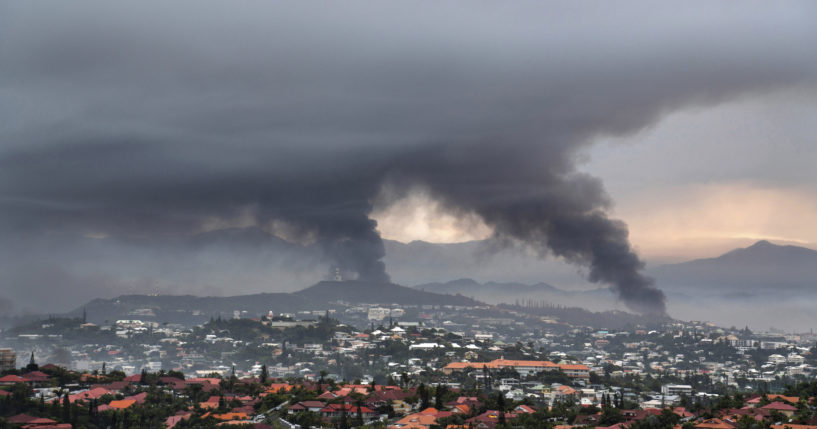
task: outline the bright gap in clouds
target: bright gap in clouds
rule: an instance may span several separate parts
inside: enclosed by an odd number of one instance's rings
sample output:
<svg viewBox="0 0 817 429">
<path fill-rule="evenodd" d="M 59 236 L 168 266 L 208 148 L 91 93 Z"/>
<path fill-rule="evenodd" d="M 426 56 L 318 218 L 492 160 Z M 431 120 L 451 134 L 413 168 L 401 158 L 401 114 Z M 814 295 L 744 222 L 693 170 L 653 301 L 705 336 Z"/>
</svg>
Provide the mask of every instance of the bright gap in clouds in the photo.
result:
<svg viewBox="0 0 817 429">
<path fill-rule="evenodd" d="M 404 197 L 386 204 L 376 205 L 370 217 L 378 222 L 377 230 L 383 238 L 407 243 L 417 240 L 435 243 L 458 243 L 488 238 L 492 233 L 491 228 L 484 223 L 477 215 L 472 213 L 460 214 L 453 214 L 446 211 L 426 193 L 419 191 L 414 191 Z"/>
<path fill-rule="evenodd" d="M 627 206 L 619 208 L 618 214 L 629 223 L 631 234 L 631 239 L 650 260 L 657 262 L 674 262 L 704 257 L 716 256 L 737 247 L 744 247 L 763 239 L 770 240 L 778 244 L 789 244 L 811 247 L 817 242 L 817 226 L 809 220 L 817 218 L 817 200 L 809 190 L 759 186 L 751 183 L 719 183 L 704 185 L 691 185 L 649 190 L 627 200 Z"/>
<path fill-rule="evenodd" d="M 602 179 L 615 205 L 612 215 L 625 221 L 629 225 L 631 242 L 645 258 L 654 263 L 675 262 L 696 258 L 716 256 L 737 247 L 744 247 L 764 238 L 779 244 L 791 244 L 817 248 L 817 186 L 817 152 L 814 148 L 817 131 L 817 103 L 814 91 L 771 93 L 762 97 L 751 97 L 707 108 L 688 109 L 671 114 L 652 127 L 632 136 L 604 139 L 591 148 L 583 170 Z"/>
<path fill-rule="evenodd" d="M 751 97 L 711 107 L 687 109 L 670 115 L 651 127 L 635 135 L 602 139 L 586 152 L 588 161 L 581 169 L 602 179 L 614 203 L 612 217 L 625 221 L 629 225 L 631 241 L 639 253 L 654 264 L 714 256 L 765 239 L 781 244 L 791 244 L 817 248 L 817 186 L 817 151 L 813 150 L 817 133 L 817 104 L 813 93 L 784 92 L 760 97 Z M 487 238 L 492 230 L 475 215 L 449 214 L 425 192 L 417 191 L 389 204 L 377 205 L 372 215 L 383 238 L 406 242 L 417 240 L 440 243 L 462 242 Z"/>
</svg>

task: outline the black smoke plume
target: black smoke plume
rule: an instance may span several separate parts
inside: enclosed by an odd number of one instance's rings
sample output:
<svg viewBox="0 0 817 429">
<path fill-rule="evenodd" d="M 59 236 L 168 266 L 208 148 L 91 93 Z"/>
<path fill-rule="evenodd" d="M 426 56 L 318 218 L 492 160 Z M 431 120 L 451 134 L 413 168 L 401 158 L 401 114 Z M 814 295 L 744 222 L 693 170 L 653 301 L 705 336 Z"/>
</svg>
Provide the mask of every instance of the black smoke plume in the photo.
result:
<svg viewBox="0 0 817 429">
<path fill-rule="evenodd" d="M 643 265 L 629 245 L 625 224 L 608 218 L 610 204 L 601 184 L 574 167 L 584 148 L 600 136 L 632 134 L 656 122 L 668 112 L 777 89 L 814 85 L 815 69 L 813 2 L 789 8 L 763 3 L 734 9 L 721 4 L 704 9 L 682 3 L 652 10 L 640 4 L 619 5 L 613 10 L 534 2 L 514 6 L 477 2 L 424 5 L 360 2 L 342 5 L 299 1 L 234 5 L 203 2 L 140 2 L 127 5 L 79 1 L 66 3 L 19 2 L 0 5 L 0 218 L 6 268 L 0 282 L 15 302 L 36 292 L 45 298 L 64 278 L 38 273 L 63 273 L 99 293 L 117 282 L 95 275 L 95 264 L 76 255 L 48 253 L 83 240 L 138 242 L 148 253 L 153 242 L 232 228 L 249 228 L 321 248 L 331 263 L 360 278 L 387 282 L 383 244 L 369 215 L 384 186 L 403 193 L 423 188 L 452 212 L 475 213 L 495 229 L 496 239 L 519 241 L 587 268 L 590 280 L 610 285 L 630 308 L 641 312 L 664 313 L 664 295 L 639 273 Z"/>
</svg>

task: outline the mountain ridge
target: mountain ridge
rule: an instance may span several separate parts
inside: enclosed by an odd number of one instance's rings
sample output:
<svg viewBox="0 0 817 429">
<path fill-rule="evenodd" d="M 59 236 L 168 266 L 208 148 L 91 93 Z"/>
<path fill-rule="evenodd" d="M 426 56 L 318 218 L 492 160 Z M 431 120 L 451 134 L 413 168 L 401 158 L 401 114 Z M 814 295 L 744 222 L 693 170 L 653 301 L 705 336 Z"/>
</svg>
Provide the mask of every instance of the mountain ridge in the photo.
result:
<svg viewBox="0 0 817 429">
<path fill-rule="evenodd" d="M 70 316 L 78 316 L 87 312 L 90 321 L 97 323 L 119 319 L 138 318 L 140 311 L 150 309 L 150 314 L 158 320 L 171 323 L 190 323 L 201 322 L 210 317 L 223 316 L 232 316 L 233 311 L 242 310 L 255 317 L 271 311 L 278 313 L 292 312 L 296 310 L 321 310 L 343 307 L 336 303 L 342 301 L 357 303 L 379 304 L 398 303 L 406 305 L 479 305 L 484 303 L 462 296 L 441 294 L 417 290 L 391 283 L 378 283 L 359 281 L 323 281 L 299 291 L 291 292 L 263 293 L 229 296 L 161 295 L 148 295 L 130 294 L 108 299 L 100 298 L 94 299 L 66 314 Z"/>
<path fill-rule="evenodd" d="M 670 289 L 709 289 L 714 292 L 722 293 L 747 292 L 761 292 L 767 288 L 793 289 L 817 292 L 817 251 L 804 247 L 789 245 L 778 245 L 766 240 L 761 240 L 747 247 L 734 249 L 712 258 L 702 258 L 674 264 L 663 265 L 649 271 L 651 275 L 655 276 L 661 286 Z"/>
</svg>

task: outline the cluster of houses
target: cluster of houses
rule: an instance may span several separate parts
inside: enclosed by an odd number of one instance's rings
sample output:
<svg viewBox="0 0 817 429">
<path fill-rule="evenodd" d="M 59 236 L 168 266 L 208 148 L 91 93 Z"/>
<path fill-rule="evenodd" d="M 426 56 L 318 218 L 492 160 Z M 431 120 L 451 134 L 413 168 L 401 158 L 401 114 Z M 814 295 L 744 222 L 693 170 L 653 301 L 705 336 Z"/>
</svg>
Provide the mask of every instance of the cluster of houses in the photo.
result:
<svg viewBox="0 0 817 429">
<path fill-rule="evenodd" d="M 451 362 L 442 368 L 443 373 L 448 374 L 455 372 L 461 372 L 468 369 L 481 370 L 486 369 L 490 370 L 513 369 L 523 377 L 536 374 L 541 372 L 562 370 L 568 377 L 579 379 L 589 379 L 590 375 L 590 368 L 582 364 L 558 364 L 548 361 L 522 360 L 510 360 L 501 358 L 486 362 Z"/>
<path fill-rule="evenodd" d="M 580 407 L 603 407 L 613 392 L 595 388 L 586 383 L 590 367 L 578 364 L 559 364 L 548 361 L 532 361 L 496 359 L 482 362 L 450 362 L 443 370 L 452 372 L 513 369 L 521 375 L 559 369 L 586 386 L 553 384 L 539 387 L 551 401 L 515 401 L 511 394 L 520 383 L 515 379 L 496 380 L 496 392 L 509 398 L 507 410 L 486 409 L 486 396 L 457 396 L 458 388 L 450 387 L 452 399 L 432 406 L 419 400 L 420 388 L 416 385 L 379 385 L 372 383 L 340 383 L 303 379 L 262 383 L 255 377 L 236 378 L 233 383 L 246 388 L 226 389 L 224 378 L 212 377 L 181 378 L 170 376 L 150 376 L 151 383 L 163 390 L 185 397 L 192 385 L 207 398 L 193 403 L 165 418 L 165 427 L 170 428 L 193 416 L 213 419 L 221 425 L 253 425 L 262 429 L 270 420 L 269 410 L 261 410 L 258 406 L 267 395 L 280 395 L 286 400 L 275 412 L 277 418 L 294 428 L 298 425 L 290 422 L 303 413 L 315 414 L 325 426 L 332 426 L 340 417 L 364 423 L 379 421 L 389 429 L 426 429 L 452 421 L 451 417 L 460 416 L 458 425 L 449 424 L 448 429 L 493 429 L 501 422 L 508 422 L 567 401 Z M 740 407 L 701 411 L 697 414 L 686 408 L 667 404 L 641 404 L 640 409 L 620 409 L 620 422 L 610 426 L 600 424 L 604 411 L 581 413 L 571 425 L 562 425 L 560 429 L 586 427 L 625 428 L 638 421 L 661 415 L 665 408 L 677 415 L 679 421 L 701 429 L 732 429 L 738 427 L 738 422 L 750 418 L 778 429 L 817 429 L 817 418 L 814 425 L 788 423 L 802 408 L 817 409 L 814 399 L 770 394 L 749 396 Z M 9 387 L 21 383 L 33 388 L 34 395 L 47 402 L 64 400 L 63 390 L 72 389 L 67 396 L 67 401 L 87 407 L 93 406 L 98 412 L 115 411 L 147 406 L 147 382 L 142 374 L 131 375 L 117 381 L 107 381 L 105 376 L 82 373 L 79 386 L 56 386 L 53 374 L 57 367 L 49 363 L 38 370 L 25 372 L 20 375 L 9 374 L 0 378 L 0 396 L 9 395 Z M 6 422 L 25 429 L 68 429 L 65 422 L 26 414 L 7 417 Z M 666 396 L 688 395 L 694 393 L 689 385 L 664 385 L 661 393 Z M 310 399 L 294 401 L 288 399 L 304 396 Z M 782 420 L 785 425 L 774 425 Z"/>
</svg>

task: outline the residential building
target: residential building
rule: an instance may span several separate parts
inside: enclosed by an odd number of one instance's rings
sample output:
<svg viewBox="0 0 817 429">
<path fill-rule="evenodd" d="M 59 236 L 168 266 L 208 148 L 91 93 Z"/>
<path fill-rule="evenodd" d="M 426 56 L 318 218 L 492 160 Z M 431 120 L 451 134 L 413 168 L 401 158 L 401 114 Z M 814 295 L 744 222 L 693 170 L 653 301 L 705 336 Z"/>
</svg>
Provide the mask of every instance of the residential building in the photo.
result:
<svg viewBox="0 0 817 429">
<path fill-rule="evenodd" d="M 16 368 L 16 364 L 17 356 L 15 350 L 5 348 L 0 350 L 0 371 L 4 371 L 11 370 Z"/>
</svg>

